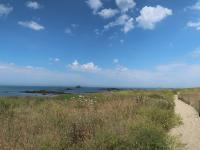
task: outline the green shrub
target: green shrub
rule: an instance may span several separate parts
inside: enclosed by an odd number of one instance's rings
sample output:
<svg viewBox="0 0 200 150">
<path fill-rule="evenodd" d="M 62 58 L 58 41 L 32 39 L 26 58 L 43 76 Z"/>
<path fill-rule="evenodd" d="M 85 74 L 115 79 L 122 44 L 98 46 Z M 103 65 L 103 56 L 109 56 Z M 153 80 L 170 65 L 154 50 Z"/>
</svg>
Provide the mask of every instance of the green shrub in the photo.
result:
<svg viewBox="0 0 200 150">
<path fill-rule="evenodd" d="M 97 133 L 94 138 L 94 139 L 91 140 L 91 143 L 89 147 L 88 148 L 92 150 L 92 149 L 105 150 L 124 150 L 128 149 L 130 145 L 129 144 L 126 139 L 121 137 L 121 135 L 116 135 L 116 134 L 103 131 L 102 131 L 98 133 Z"/>
<path fill-rule="evenodd" d="M 171 144 L 169 141 L 169 137 L 164 130 L 152 124 L 144 124 L 144 123 L 136 126 L 130 130 L 129 136 L 130 138 L 128 139 L 132 141 L 129 142 L 132 143 L 132 149 L 141 150 L 170 150 L 170 146 Z"/>
</svg>

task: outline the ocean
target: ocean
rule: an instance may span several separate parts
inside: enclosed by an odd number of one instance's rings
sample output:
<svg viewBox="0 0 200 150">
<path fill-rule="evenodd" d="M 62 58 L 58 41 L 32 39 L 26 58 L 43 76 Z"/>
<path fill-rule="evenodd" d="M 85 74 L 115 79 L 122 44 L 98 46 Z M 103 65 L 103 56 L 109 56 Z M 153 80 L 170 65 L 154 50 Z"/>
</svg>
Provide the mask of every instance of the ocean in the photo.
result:
<svg viewBox="0 0 200 150">
<path fill-rule="evenodd" d="M 73 87 L 61 87 L 43 86 L 0 86 L 0 96 L 50 96 L 50 94 L 46 95 L 34 93 L 26 93 L 26 91 L 38 91 L 42 90 L 51 91 L 62 92 L 74 94 L 92 93 L 97 92 L 101 92 L 106 90 L 102 88 L 88 87 L 83 87 L 79 88 Z"/>
</svg>

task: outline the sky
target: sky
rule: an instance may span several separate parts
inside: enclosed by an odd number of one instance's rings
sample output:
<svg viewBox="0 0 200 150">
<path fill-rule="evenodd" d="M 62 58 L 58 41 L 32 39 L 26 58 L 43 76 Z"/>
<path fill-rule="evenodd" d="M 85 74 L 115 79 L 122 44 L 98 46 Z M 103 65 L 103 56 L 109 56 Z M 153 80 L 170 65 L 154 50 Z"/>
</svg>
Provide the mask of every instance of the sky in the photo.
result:
<svg viewBox="0 0 200 150">
<path fill-rule="evenodd" d="M 200 87 L 200 0 L 113 0 L 16 0 L 0 0 L 0 85 L 24 85 L 73 86 L 78 85 L 100 87 Z"/>
</svg>

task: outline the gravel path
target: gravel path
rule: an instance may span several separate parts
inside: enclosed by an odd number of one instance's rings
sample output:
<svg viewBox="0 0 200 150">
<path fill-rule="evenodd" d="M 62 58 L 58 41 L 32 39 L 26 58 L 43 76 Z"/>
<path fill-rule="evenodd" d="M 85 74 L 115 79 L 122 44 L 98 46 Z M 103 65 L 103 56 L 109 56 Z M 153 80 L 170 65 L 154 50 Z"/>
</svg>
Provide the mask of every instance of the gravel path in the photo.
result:
<svg viewBox="0 0 200 150">
<path fill-rule="evenodd" d="M 172 129 L 171 134 L 172 132 L 172 135 L 180 136 L 181 142 L 185 144 L 186 144 L 186 148 L 189 150 L 200 150 L 200 118 L 197 112 L 194 108 L 178 99 L 177 95 L 176 97 L 175 95 L 175 101 L 176 105 L 175 109 L 176 113 L 180 115 L 182 118 L 183 124 L 180 126 L 176 128 Z"/>
</svg>

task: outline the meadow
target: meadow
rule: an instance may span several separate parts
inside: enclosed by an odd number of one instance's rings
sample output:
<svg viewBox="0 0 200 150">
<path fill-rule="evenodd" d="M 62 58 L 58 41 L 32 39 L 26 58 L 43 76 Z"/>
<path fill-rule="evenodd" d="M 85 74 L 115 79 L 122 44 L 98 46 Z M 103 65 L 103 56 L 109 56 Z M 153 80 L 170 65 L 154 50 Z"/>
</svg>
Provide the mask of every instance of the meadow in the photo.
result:
<svg viewBox="0 0 200 150">
<path fill-rule="evenodd" d="M 0 149 L 7 150 L 81 150 L 149 150 L 169 150 L 178 149 L 180 145 L 177 139 L 169 135 L 169 130 L 180 124 L 180 118 L 174 114 L 174 108 L 175 104 L 173 98 L 174 92 L 170 90 L 132 90 L 128 91 L 115 91 L 100 93 L 77 95 L 73 95 L 71 94 L 53 97 L 0 97 Z"/>
</svg>

